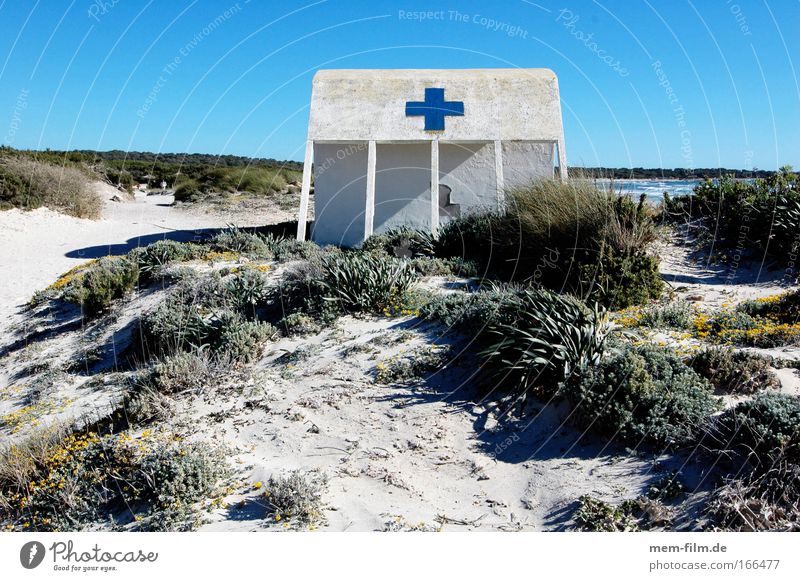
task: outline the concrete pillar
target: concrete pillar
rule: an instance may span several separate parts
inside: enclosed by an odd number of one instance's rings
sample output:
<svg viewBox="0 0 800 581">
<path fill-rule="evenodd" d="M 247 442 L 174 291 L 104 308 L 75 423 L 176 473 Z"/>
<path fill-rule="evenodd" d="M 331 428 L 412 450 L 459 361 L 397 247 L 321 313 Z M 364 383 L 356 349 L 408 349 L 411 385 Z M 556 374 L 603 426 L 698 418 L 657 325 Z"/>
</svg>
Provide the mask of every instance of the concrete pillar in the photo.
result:
<svg viewBox="0 0 800 581">
<path fill-rule="evenodd" d="M 310 187 L 312 176 L 313 152 L 313 140 L 307 140 L 304 162 L 301 192 L 301 198 L 298 219 L 297 240 L 301 241 L 305 240 L 306 232 L 306 228 L 310 191 Z"/>
<path fill-rule="evenodd" d="M 502 142 L 499 140 L 495 140 L 494 143 L 495 165 L 496 177 L 496 192 L 498 209 L 503 210 L 505 203 L 505 187 L 503 170 L 502 147 Z"/>
<path fill-rule="evenodd" d="M 563 137 L 557 141 L 557 145 L 559 164 L 559 176 L 562 181 L 566 181 L 568 178 L 568 173 L 564 141 Z"/>
<path fill-rule="evenodd" d="M 439 142 L 438 138 L 434 138 L 431 142 L 431 232 L 435 237 L 438 233 L 439 223 Z"/>
<path fill-rule="evenodd" d="M 368 142 L 368 150 L 366 190 L 365 222 L 364 225 L 364 240 L 368 239 L 373 234 L 375 205 L 375 186 L 376 164 L 376 142 L 372 140 Z"/>
</svg>

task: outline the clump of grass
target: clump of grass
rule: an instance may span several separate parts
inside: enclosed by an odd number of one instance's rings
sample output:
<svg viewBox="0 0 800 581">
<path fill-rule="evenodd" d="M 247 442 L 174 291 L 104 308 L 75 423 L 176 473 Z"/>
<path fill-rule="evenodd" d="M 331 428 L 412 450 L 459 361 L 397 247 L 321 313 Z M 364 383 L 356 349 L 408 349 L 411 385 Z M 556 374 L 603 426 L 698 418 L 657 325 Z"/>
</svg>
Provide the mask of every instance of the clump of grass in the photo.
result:
<svg viewBox="0 0 800 581">
<path fill-rule="evenodd" d="M 299 471 L 293 471 L 285 476 L 279 475 L 270 477 L 263 495 L 268 507 L 268 516 L 276 522 L 285 521 L 289 526 L 306 527 L 313 527 L 325 522 L 323 497 L 327 484 L 327 479 L 324 474 L 318 471 L 303 472 Z"/>
<path fill-rule="evenodd" d="M 406 262 L 386 256 L 377 256 L 360 252 L 349 252 L 325 256 L 322 260 L 322 276 L 320 284 L 324 300 L 334 303 L 338 308 L 346 312 L 367 312 L 388 314 L 402 307 L 405 295 L 416 279 L 415 273 Z"/>
<path fill-rule="evenodd" d="M 590 297 L 616 309 L 658 298 L 664 286 L 658 273 L 658 260 L 646 250 L 656 238 L 656 228 L 652 213 L 642 197 L 638 204 L 627 198 L 599 190 L 588 181 L 574 180 L 566 182 L 544 180 L 507 194 L 507 207 L 501 212 L 473 214 L 449 221 L 441 230 L 435 254 L 442 257 L 460 257 L 477 262 L 480 270 L 506 280 L 524 280 L 553 289 L 566 289 L 582 297 Z"/>
<path fill-rule="evenodd" d="M 77 217 L 95 219 L 100 217 L 103 203 L 98 194 L 91 190 L 88 177 L 77 168 L 66 165 L 57 165 L 32 159 L 22 156 L 2 156 L 0 160 L 0 210 L 14 207 L 28 210 L 37 208 L 42 206 Z"/>
<path fill-rule="evenodd" d="M 127 256 L 138 264 L 140 276 L 143 280 L 154 278 L 167 266 L 173 263 L 184 262 L 199 258 L 203 253 L 203 247 L 197 244 L 180 242 L 169 240 L 160 240 L 149 245 L 135 248 Z"/>
<path fill-rule="evenodd" d="M 604 311 L 597 307 L 591 309 L 576 299 L 537 289 L 524 289 L 505 296 L 503 309 L 510 314 L 510 321 L 488 320 L 486 331 L 488 345 L 480 354 L 494 381 L 507 387 L 523 401 L 533 390 L 542 395 L 553 395 L 565 379 L 598 362 L 604 353 L 606 340 L 611 330 Z"/>
</svg>

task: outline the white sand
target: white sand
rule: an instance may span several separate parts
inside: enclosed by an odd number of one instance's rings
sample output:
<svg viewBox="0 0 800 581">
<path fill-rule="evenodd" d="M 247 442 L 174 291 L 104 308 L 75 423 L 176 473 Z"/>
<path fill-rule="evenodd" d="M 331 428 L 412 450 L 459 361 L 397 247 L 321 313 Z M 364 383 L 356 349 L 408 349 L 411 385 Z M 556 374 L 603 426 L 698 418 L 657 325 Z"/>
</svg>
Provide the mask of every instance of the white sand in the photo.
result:
<svg viewBox="0 0 800 581">
<path fill-rule="evenodd" d="M 93 186 L 106 202 L 100 221 L 75 218 L 43 208 L 32 211 L 10 210 L 0 212 L 0 316 L 3 320 L 16 307 L 26 302 L 35 291 L 47 287 L 62 273 L 85 260 L 112 253 L 118 254 L 126 248 L 147 244 L 165 236 L 188 240 L 205 228 L 220 228 L 230 224 L 242 226 L 258 226 L 293 219 L 287 212 L 268 207 L 257 211 L 238 212 L 208 211 L 170 206 L 173 196 L 147 196 L 138 192 L 134 201 L 114 202 L 110 198 L 121 194 L 113 187 L 101 182 L 95 182 Z"/>
</svg>

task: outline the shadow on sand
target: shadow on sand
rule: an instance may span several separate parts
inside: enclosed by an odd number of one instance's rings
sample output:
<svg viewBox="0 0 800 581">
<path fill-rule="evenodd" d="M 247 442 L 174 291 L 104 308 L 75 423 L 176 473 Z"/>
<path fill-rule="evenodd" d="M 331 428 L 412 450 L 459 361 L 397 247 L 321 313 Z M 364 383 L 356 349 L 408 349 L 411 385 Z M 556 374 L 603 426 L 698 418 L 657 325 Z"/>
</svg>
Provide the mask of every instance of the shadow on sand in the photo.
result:
<svg viewBox="0 0 800 581">
<path fill-rule="evenodd" d="M 204 229 L 180 230 L 166 230 L 161 233 L 148 234 L 131 238 L 122 243 L 92 246 L 76 249 L 66 253 L 65 257 L 81 259 L 91 259 L 117 255 L 123 255 L 138 247 L 146 246 L 161 240 L 172 240 L 180 242 L 202 242 L 225 230 L 225 228 L 202 228 Z M 266 226 L 241 228 L 241 230 L 265 235 L 269 234 L 281 238 L 295 238 L 297 230 L 297 221 L 291 221 Z M 307 227 L 307 240 L 310 235 L 311 223 Z"/>
</svg>

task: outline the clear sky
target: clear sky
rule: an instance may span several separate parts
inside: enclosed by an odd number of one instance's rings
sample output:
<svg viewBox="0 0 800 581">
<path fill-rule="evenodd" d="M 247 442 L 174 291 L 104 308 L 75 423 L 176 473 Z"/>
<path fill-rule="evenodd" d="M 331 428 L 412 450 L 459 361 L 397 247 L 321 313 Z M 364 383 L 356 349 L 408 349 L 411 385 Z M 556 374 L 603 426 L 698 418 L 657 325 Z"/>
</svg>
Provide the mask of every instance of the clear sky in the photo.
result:
<svg viewBox="0 0 800 581">
<path fill-rule="evenodd" d="M 787 163 L 800 167 L 800 0 L 569 0 L 565 2 L 515 0 L 493 1 L 388 1 L 128 0 L 0 0 L 0 143 L 20 148 L 149 150 L 302 159 L 312 75 L 320 68 L 437 68 L 548 67 L 559 76 L 569 164 L 597 166 L 776 168 Z"/>
</svg>

